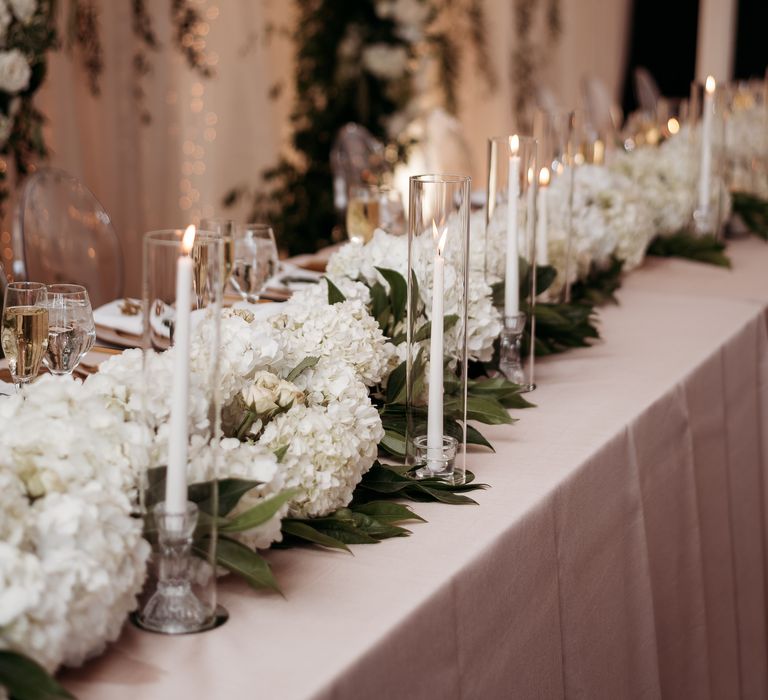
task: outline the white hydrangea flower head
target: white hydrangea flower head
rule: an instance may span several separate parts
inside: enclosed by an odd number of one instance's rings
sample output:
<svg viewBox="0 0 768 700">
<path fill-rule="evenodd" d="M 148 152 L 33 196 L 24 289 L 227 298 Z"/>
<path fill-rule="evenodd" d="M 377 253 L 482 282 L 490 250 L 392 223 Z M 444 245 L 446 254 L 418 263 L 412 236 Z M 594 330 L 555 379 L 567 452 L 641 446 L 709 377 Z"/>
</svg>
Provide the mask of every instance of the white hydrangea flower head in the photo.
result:
<svg viewBox="0 0 768 700">
<path fill-rule="evenodd" d="M 131 517 L 131 496 L 135 496 L 136 464 L 131 453 L 141 442 L 136 426 L 126 421 L 124 408 L 110 397 L 92 391 L 77 380 L 49 375 L 42 377 L 21 395 L 0 399 L 0 418 L 4 428 L 0 435 L 0 534 L 4 540 L 0 550 L 0 648 L 11 648 L 31 656 L 52 672 L 62 663 L 74 665 L 101 651 L 105 644 L 117 638 L 128 613 L 136 607 L 136 597 L 143 585 L 150 545 L 142 538 L 142 521 Z"/>
<path fill-rule="evenodd" d="M 190 452 L 189 479 L 191 483 L 203 482 L 213 478 L 214 473 L 218 473 L 218 478 L 236 478 L 260 482 L 260 484 L 249 491 L 242 497 L 235 508 L 229 515 L 234 517 L 282 491 L 284 487 L 284 475 L 278 464 L 275 454 L 266 446 L 249 442 L 241 442 L 233 437 L 221 440 L 218 451 L 201 438 L 193 439 Z M 269 547 L 272 543 L 282 541 L 281 521 L 289 509 L 287 503 L 266 523 L 236 536 L 239 540 L 253 549 L 264 549 Z M 214 472 L 214 458 L 217 462 Z"/>
<path fill-rule="evenodd" d="M 306 391 L 307 405 L 297 405 L 268 422 L 258 442 L 274 451 L 287 447 L 279 468 L 283 474 L 285 488 L 298 488 L 301 493 L 291 501 L 289 514 L 299 517 L 323 516 L 349 503 L 355 488 L 364 474 L 372 465 L 377 456 L 378 444 L 384 435 L 378 411 L 371 404 L 366 387 L 357 377 L 353 369 L 345 364 L 323 360 L 314 367 L 303 372 L 295 383 Z"/>
<path fill-rule="evenodd" d="M 351 366 L 367 386 L 372 386 L 384 380 L 396 365 L 396 350 L 383 334 L 377 322 L 368 311 L 366 297 L 359 288 L 365 285 L 341 283 L 341 287 L 355 291 L 354 295 L 344 301 L 332 305 L 327 303 L 327 289 L 325 285 L 299 292 L 289 301 L 285 303 L 281 312 L 269 318 L 269 323 L 279 339 L 283 349 L 285 367 L 291 369 L 310 356 L 330 359 Z"/>
<path fill-rule="evenodd" d="M 25 24 L 31 20 L 37 9 L 37 0 L 8 0 L 14 15 L 21 22 Z"/>
<path fill-rule="evenodd" d="M 8 51 L 0 51 L 0 90 L 13 94 L 18 93 L 24 90 L 28 87 L 31 76 L 31 68 L 26 58 L 22 52 L 17 49 L 12 49 Z"/>
<path fill-rule="evenodd" d="M 362 52 L 362 64 L 369 73 L 382 80 L 396 80 L 404 76 L 408 62 L 408 53 L 403 45 L 392 45 L 384 43 L 375 43 L 365 47 Z"/>
</svg>

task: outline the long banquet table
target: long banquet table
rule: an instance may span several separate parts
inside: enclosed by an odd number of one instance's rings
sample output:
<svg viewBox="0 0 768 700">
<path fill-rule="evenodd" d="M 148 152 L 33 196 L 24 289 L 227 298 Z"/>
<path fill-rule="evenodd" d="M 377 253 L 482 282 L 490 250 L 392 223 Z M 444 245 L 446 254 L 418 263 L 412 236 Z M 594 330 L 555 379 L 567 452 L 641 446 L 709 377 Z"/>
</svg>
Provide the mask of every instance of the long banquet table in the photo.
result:
<svg viewBox="0 0 768 700">
<path fill-rule="evenodd" d="M 268 555 L 286 596 L 256 593 L 234 579 L 223 582 L 220 596 L 232 619 L 216 631 L 180 638 L 160 637 L 126 626 L 122 637 L 103 657 L 61 677 L 79 698 L 105 700 L 169 698 L 649 698 L 768 698 L 766 468 L 768 464 L 768 245 L 752 238 L 729 245 L 733 271 L 679 260 L 651 260 L 626 280 L 618 305 L 600 310 L 602 343 L 540 362 L 534 409 L 514 412 L 520 423 L 485 430 L 497 453 L 472 453 L 470 467 L 492 488 L 474 494 L 479 506 L 414 505 L 428 523 L 412 525 L 412 536 L 354 548 L 354 555 L 309 549 L 274 551 Z"/>
</svg>

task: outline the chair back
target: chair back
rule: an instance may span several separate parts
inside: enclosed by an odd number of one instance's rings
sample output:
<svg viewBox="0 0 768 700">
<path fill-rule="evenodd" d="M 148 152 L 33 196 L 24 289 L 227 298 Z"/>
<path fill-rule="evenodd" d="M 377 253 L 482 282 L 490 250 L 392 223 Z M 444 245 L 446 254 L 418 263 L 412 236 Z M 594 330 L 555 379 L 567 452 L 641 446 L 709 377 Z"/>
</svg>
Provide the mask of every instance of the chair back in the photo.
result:
<svg viewBox="0 0 768 700">
<path fill-rule="evenodd" d="M 649 71 L 643 67 L 637 67 L 634 72 L 634 85 L 635 95 L 641 110 L 649 115 L 656 115 L 658 103 L 661 93 L 657 83 Z"/>
<path fill-rule="evenodd" d="M 117 236 L 107 213 L 92 193 L 74 176 L 56 168 L 42 168 L 29 177 L 24 184 L 17 204 L 13 223 L 15 256 L 14 278 L 48 283 L 76 283 L 86 286 L 94 308 L 123 295 L 122 254 Z"/>
<path fill-rule="evenodd" d="M 583 80 L 582 87 L 584 102 L 590 122 L 600 134 L 615 134 L 620 131 L 623 119 L 622 109 L 614 103 L 604 82 L 600 78 L 589 76 Z"/>
<path fill-rule="evenodd" d="M 348 123 L 340 129 L 333 143 L 330 156 L 334 190 L 334 207 L 339 212 L 345 212 L 348 200 L 349 188 L 354 185 L 363 184 L 379 184 L 384 177 L 392 172 L 392 167 L 385 158 L 385 146 L 364 127 L 354 123 Z"/>
</svg>

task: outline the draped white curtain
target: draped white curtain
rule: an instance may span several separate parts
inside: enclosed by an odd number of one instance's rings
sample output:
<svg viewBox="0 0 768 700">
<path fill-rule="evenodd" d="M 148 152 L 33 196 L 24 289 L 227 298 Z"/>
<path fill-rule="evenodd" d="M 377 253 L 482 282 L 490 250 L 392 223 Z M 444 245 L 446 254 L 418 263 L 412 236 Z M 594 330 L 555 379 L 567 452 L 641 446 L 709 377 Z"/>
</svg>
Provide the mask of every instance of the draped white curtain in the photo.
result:
<svg viewBox="0 0 768 700">
<path fill-rule="evenodd" d="M 149 229 L 181 226 L 197 217 L 222 213 L 221 198 L 234 186 L 257 183 L 260 171 L 274 162 L 289 136 L 292 46 L 279 32 L 267 33 L 266 26 L 290 27 L 294 8 L 289 0 L 195 0 L 209 27 L 205 50 L 217 54 L 216 77 L 204 80 L 188 67 L 179 52 L 171 46 L 170 0 L 149 0 L 147 5 L 162 47 L 158 52 L 147 51 L 154 70 L 141 80 L 152 121 L 142 125 L 133 90 L 132 58 L 138 43 L 130 28 L 130 4 L 125 0 L 98 3 L 105 64 L 99 98 L 90 95 L 78 58 L 65 51 L 52 55 L 49 76 L 38 100 L 49 121 L 46 133 L 53 152 L 51 162 L 77 175 L 94 191 L 112 217 L 123 245 L 128 293 L 137 294 L 140 288 L 141 235 Z M 564 32 L 541 75 L 566 108 L 577 103 L 580 78 L 587 73 L 602 78 L 613 93 L 618 96 L 623 69 L 630 0 L 561 0 Z M 514 36 L 511 0 L 485 0 L 489 52 L 500 80 L 492 94 L 467 60 L 460 85 L 460 120 L 467 148 L 450 167 L 464 167 L 478 184 L 483 180 L 487 136 L 506 132 L 511 128 L 514 87 L 509 80 L 510 55 Z M 278 99 L 270 99 L 269 90 L 278 81 L 285 87 Z M 232 215 L 246 216 L 244 204 Z"/>
</svg>

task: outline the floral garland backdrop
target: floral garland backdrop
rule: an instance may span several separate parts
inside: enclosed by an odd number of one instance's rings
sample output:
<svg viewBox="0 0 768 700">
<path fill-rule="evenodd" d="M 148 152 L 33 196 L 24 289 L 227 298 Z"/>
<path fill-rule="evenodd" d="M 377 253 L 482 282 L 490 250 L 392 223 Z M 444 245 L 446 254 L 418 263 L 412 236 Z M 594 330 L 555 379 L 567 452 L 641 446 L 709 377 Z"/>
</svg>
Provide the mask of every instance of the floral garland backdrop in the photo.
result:
<svg viewBox="0 0 768 700">
<path fill-rule="evenodd" d="M 54 0 L 0 0 L 0 156 L 0 211 L 10 195 L 9 182 L 18 183 L 31 171 L 36 160 L 48 154 L 42 131 L 44 117 L 34 106 L 33 98 L 45 79 L 48 52 L 57 46 L 57 35 L 53 20 Z"/>
<path fill-rule="evenodd" d="M 457 82 L 463 54 L 474 51 L 478 72 L 490 87 L 496 80 L 485 43 L 485 19 L 481 0 L 361 0 L 352 4 L 343 0 L 297 0 L 298 16 L 293 38 L 296 46 L 295 102 L 291 116 L 292 134 L 291 148 L 273 169 L 264 172 L 264 185 L 252 192 L 247 184 L 235 187 L 225 197 L 224 206 L 232 206 L 244 197 L 252 200 L 252 218 L 267 217 L 277 229 L 282 248 L 292 253 L 310 252 L 332 242 L 332 233 L 337 222 L 334 210 L 330 158 L 332 142 L 341 127 L 350 122 L 360 124 L 388 146 L 384 155 L 392 165 L 404 157 L 410 142 L 404 127 L 421 112 L 422 95 L 416 89 L 416 77 L 436 66 L 442 103 L 450 112 L 457 109 Z"/>
</svg>

